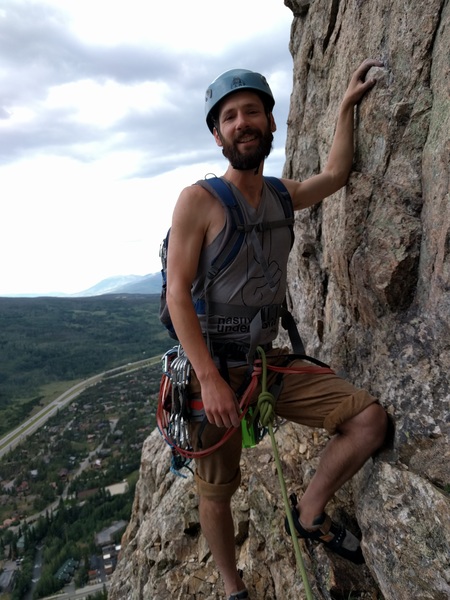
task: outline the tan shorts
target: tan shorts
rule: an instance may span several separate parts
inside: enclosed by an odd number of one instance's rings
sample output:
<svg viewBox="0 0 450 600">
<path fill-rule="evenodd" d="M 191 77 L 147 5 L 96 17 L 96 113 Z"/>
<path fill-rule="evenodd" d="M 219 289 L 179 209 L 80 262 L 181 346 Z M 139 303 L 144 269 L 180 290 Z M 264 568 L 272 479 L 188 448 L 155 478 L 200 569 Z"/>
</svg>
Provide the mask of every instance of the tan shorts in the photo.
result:
<svg viewBox="0 0 450 600">
<path fill-rule="evenodd" d="M 275 411 L 278 416 L 284 419 L 307 426 L 327 429 L 330 434 L 337 433 L 341 424 L 360 413 L 368 406 L 377 401 L 367 391 L 358 389 L 348 382 L 334 374 L 286 373 L 283 377 L 283 385 L 277 400 Z M 240 462 L 242 447 L 241 429 L 239 429 L 226 442 L 210 455 L 196 459 L 196 477 L 199 494 L 212 499 L 226 501 L 233 495 L 240 483 Z M 202 432 L 201 437 L 202 449 L 206 449 L 219 441 L 226 430 L 207 423 Z M 229 368 L 230 383 L 233 389 L 239 389 L 248 367 Z M 200 423 L 190 423 L 191 440 L 196 451 L 199 447 L 197 442 Z M 190 385 L 190 393 L 198 399 L 200 392 L 199 383 L 194 373 Z M 274 350 L 267 354 L 269 364 L 279 364 L 281 350 Z M 293 360 L 288 366 L 312 366 L 309 361 Z M 267 379 L 267 387 L 269 390 L 277 374 L 269 371 Z M 255 403 L 261 389 L 259 384 L 251 401 Z"/>
</svg>

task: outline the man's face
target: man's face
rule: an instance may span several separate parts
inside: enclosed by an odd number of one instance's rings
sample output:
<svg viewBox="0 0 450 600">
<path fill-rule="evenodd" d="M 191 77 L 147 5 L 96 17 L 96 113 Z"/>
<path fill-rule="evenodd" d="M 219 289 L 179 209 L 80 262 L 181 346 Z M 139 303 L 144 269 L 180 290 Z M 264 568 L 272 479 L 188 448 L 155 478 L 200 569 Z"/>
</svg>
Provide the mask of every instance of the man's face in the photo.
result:
<svg viewBox="0 0 450 600">
<path fill-rule="evenodd" d="M 258 168 L 263 160 L 269 155 L 272 148 L 273 132 L 277 129 L 272 115 L 267 115 L 262 101 L 258 95 L 252 92 L 243 91 L 234 93 L 224 100 L 220 108 L 217 125 L 214 130 L 215 141 L 221 148 L 224 155 L 235 169 L 242 170 L 254 170 Z"/>
</svg>

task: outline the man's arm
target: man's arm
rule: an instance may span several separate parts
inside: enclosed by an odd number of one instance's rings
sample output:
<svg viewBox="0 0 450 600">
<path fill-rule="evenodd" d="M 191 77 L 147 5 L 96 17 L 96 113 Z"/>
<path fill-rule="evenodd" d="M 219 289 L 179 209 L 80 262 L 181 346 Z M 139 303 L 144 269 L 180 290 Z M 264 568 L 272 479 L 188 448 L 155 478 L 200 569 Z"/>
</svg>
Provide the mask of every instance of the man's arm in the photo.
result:
<svg viewBox="0 0 450 600">
<path fill-rule="evenodd" d="M 235 394 L 221 376 L 209 352 L 202 334 L 198 318 L 192 303 L 191 287 L 196 275 L 200 254 L 203 246 L 208 245 L 224 225 L 225 219 L 224 210 L 220 203 L 201 187 L 195 185 L 183 190 L 177 202 L 173 215 L 168 251 L 167 278 L 167 287 L 166 298 L 171 318 L 178 338 L 189 359 L 201 386 L 202 398 L 206 415 L 210 423 L 227 427 L 240 425 L 238 405 Z"/>
<path fill-rule="evenodd" d="M 306 208 L 315 204 L 334 193 L 346 184 L 352 166 L 354 150 L 353 132 L 354 128 L 354 108 L 360 101 L 366 92 L 374 86 L 376 80 L 372 79 L 364 81 L 365 76 L 370 68 L 376 66 L 383 66 L 380 61 L 367 58 L 354 73 L 341 103 L 334 138 L 326 166 L 320 174 L 313 176 L 302 182 L 296 182 L 292 180 L 283 180 L 292 198 L 294 210 Z"/>
</svg>

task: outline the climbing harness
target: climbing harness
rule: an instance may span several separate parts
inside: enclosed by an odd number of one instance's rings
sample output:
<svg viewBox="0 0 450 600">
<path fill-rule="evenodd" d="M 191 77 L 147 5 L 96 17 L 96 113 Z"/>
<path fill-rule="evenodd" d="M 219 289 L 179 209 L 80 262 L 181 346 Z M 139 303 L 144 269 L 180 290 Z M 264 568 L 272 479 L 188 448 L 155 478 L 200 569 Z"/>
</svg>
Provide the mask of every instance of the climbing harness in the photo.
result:
<svg viewBox="0 0 450 600">
<path fill-rule="evenodd" d="M 189 435 L 188 420 L 204 421 L 202 402 L 190 399 L 188 395 L 188 387 L 191 371 L 191 366 L 182 346 L 178 345 L 166 352 L 162 357 L 163 371 L 160 387 L 156 417 L 158 429 L 174 454 L 184 458 L 187 462 L 193 459 L 210 455 L 228 440 L 238 429 L 230 427 L 216 444 L 205 449 L 194 450 Z M 256 407 L 251 406 L 251 401 L 257 387 L 260 375 L 266 382 L 267 371 L 279 373 L 270 391 L 275 401 L 281 389 L 281 382 L 283 374 L 318 373 L 335 373 L 330 367 L 318 360 L 306 355 L 286 355 L 285 360 L 300 358 L 310 361 L 313 365 L 291 366 L 268 365 L 265 358 L 263 367 L 261 358 L 254 361 L 250 371 L 245 379 L 246 386 L 238 391 L 241 423 L 246 420 L 242 427 L 243 434 L 247 433 L 248 438 L 243 442 L 253 446 L 262 439 L 267 430 L 264 420 L 265 403 L 262 408 L 259 402 Z M 258 345 L 258 355 L 266 357 L 265 349 Z"/>
<path fill-rule="evenodd" d="M 188 387 L 191 370 L 190 362 L 179 344 L 167 352 L 162 356 L 163 372 L 160 387 L 156 417 L 158 428 L 164 439 L 173 450 L 181 456 L 187 459 L 194 459 L 210 455 L 229 439 L 238 430 L 233 427 L 228 428 L 222 438 L 215 444 L 205 449 L 194 450 L 190 439 L 187 423 L 191 420 L 201 420 L 196 401 L 189 400 L 188 393 Z M 259 359 L 254 361 L 247 386 L 239 396 L 240 420 L 244 419 L 249 411 L 252 398 L 258 384 L 258 378 L 262 375 L 262 383 L 266 381 L 267 371 L 272 371 L 279 374 L 274 386 L 281 386 L 281 377 L 285 374 L 327 373 L 334 374 L 333 370 L 327 365 L 317 360 L 307 356 L 288 355 L 283 358 L 290 359 L 300 358 L 316 363 L 311 365 L 293 366 L 280 366 L 267 364 L 265 351 L 259 345 L 257 349 L 260 356 L 264 356 L 265 360 Z M 251 417 L 247 422 L 247 427 L 259 419 L 262 429 L 266 428 L 265 419 L 266 403 L 259 401 L 255 409 L 251 408 Z M 275 401 L 279 388 L 270 392 Z"/>
</svg>

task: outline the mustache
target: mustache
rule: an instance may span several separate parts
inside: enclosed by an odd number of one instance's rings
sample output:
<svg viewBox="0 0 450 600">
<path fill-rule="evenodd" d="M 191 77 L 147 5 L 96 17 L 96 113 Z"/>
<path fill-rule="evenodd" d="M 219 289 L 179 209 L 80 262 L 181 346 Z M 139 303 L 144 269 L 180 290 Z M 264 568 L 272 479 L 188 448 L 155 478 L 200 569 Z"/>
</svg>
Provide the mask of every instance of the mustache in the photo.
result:
<svg viewBox="0 0 450 600">
<path fill-rule="evenodd" d="M 249 127 L 236 136 L 234 141 L 236 142 L 240 142 L 247 138 L 248 138 L 249 135 L 254 137 L 261 138 L 262 136 L 262 132 L 258 129 L 250 127 Z"/>
</svg>

